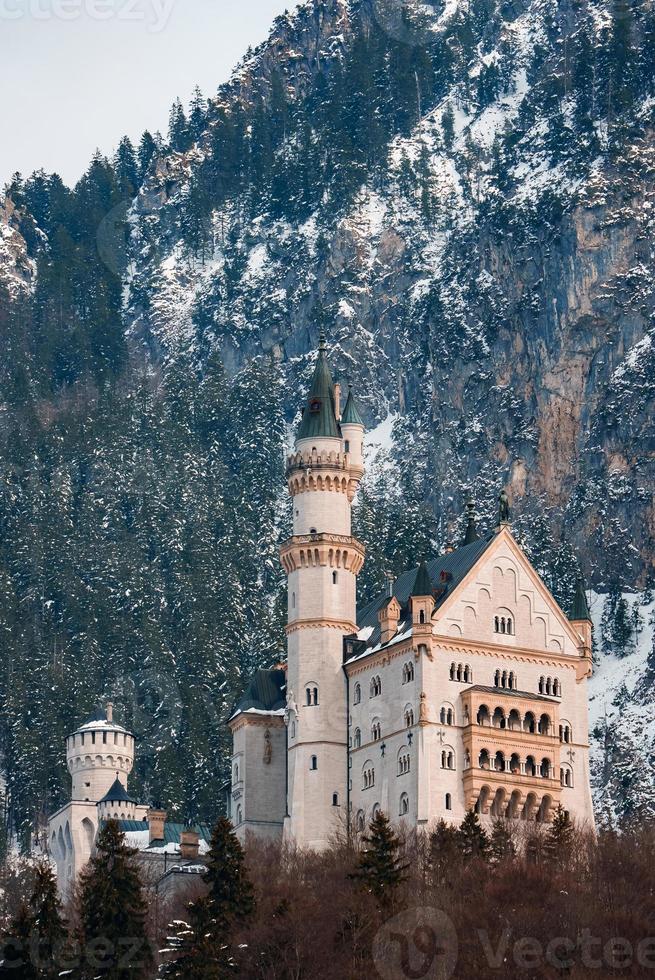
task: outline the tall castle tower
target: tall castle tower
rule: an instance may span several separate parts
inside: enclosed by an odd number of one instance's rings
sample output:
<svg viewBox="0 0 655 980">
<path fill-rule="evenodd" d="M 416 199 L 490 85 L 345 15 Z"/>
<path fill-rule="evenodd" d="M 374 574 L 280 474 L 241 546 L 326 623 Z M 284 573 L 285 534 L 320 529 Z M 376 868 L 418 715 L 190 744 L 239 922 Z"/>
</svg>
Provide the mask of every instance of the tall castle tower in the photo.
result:
<svg viewBox="0 0 655 980">
<path fill-rule="evenodd" d="M 364 470 L 362 448 L 364 427 L 351 391 L 342 414 L 340 410 L 340 391 L 333 383 L 326 355 L 326 339 L 322 336 L 311 388 L 296 437 L 295 450 L 288 459 L 286 474 L 293 505 L 293 535 L 281 547 L 281 560 L 288 577 L 288 657 L 287 690 L 288 762 L 287 810 L 284 827 L 285 838 L 305 847 L 323 848 L 347 818 L 347 716 L 346 679 L 343 670 L 343 637 L 356 631 L 356 577 L 364 562 L 364 546 L 351 535 L 351 507 Z"/>
</svg>

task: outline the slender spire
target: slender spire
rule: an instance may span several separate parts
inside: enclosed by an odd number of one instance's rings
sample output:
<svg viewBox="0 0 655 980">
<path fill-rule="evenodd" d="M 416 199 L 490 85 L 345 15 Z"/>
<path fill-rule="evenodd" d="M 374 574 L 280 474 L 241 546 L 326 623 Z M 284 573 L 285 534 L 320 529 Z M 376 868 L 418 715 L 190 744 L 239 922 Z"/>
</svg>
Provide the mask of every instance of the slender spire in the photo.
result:
<svg viewBox="0 0 655 980">
<path fill-rule="evenodd" d="M 418 568 L 411 595 L 417 597 L 432 596 L 432 585 L 426 562 L 422 561 Z"/>
<path fill-rule="evenodd" d="M 569 619 L 574 622 L 587 621 L 591 621 L 591 618 L 584 586 L 584 580 L 582 575 L 578 575 L 576 582 L 576 587 Z"/>
<path fill-rule="evenodd" d="M 510 520 L 510 510 L 509 499 L 504 489 L 503 489 L 499 496 L 499 525 L 509 524 Z"/>
<path fill-rule="evenodd" d="M 471 495 L 469 494 L 466 505 L 467 517 L 467 523 L 465 533 L 462 542 L 462 547 L 479 540 L 476 521 L 475 504 Z"/>
<path fill-rule="evenodd" d="M 351 424 L 364 426 L 364 424 L 360 414 L 352 392 L 352 384 L 349 384 L 349 391 L 347 400 L 342 414 L 341 421 L 342 424 Z"/>
<path fill-rule="evenodd" d="M 318 357 L 307 402 L 297 434 L 298 439 L 318 437 L 327 437 L 340 438 L 340 430 L 336 417 L 334 395 L 334 387 L 326 353 L 327 347 L 325 333 L 321 332 L 319 343 Z"/>
</svg>

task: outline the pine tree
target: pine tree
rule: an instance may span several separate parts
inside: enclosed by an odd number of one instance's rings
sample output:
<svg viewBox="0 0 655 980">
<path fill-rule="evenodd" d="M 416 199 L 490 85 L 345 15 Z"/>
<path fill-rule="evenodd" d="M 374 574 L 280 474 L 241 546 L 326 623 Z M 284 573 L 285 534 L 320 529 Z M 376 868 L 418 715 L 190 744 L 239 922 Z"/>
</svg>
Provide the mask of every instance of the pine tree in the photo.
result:
<svg viewBox="0 0 655 980">
<path fill-rule="evenodd" d="M 512 859 L 516 854 L 516 849 L 512 837 L 512 832 L 504 820 L 495 820 L 493 824 L 492 833 L 489 846 L 489 853 L 492 863 L 497 864 Z"/>
<path fill-rule="evenodd" d="M 220 817 L 213 830 L 207 860 L 207 869 L 203 878 L 209 889 L 206 896 L 187 907 L 188 921 L 173 924 L 173 934 L 170 938 L 166 953 L 172 957 L 165 970 L 165 976 L 171 978 L 197 978 L 201 980 L 213 980 L 235 973 L 238 954 L 230 942 L 234 928 L 248 919 L 254 911 L 253 889 L 245 867 L 245 855 L 230 822 Z"/>
<path fill-rule="evenodd" d="M 79 975 L 80 980 L 89 980 L 99 974 L 112 980 L 149 980 L 152 974 L 153 954 L 146 930 L 146 907 L 140 874 L 133 860 L 137 852 L 126 845 L 124 836 L 115 820 L 110 820 L 101 827 L 96 840 L 96 852 L 80 875 L 80 889 L 78 903 L 80 942 L 82 953 L 82 963 Z M 106 957 L 102 955 L 101 941 L 107 941 Z"/>
<path fill-rule="evenodd" d="M 11 978 L 20 978 L 20 980 L 37 980 L 38 974 L 31 957 L 30 948 L 34 923 L 33 917 L 26 904 L 21 904 L 7 931 L 3 934 L 0 967 L 0 980 L 11 980 Z"/>
<path fill-rule="evenodd" d="M 575 829 L 571 821 L 568 811 L 562 808 L 561 803 L 557 808 L 544 843 L 544 853 L 551 862 L 561 867 L 567 865 L 571 857 L 575 838 Z"/>
<path fill-rule="evenodd" d="M 452 877 L 452 873 L 460 858 L 457 829 L 442 819 L 437 824 L 434 831 L 430 834 L 429 845 L 429 862 L 432 872 L 433 880 L 441 886 L 448 884 Z"/>
<path fill-rule="evenodd" d="M 490 844 L 488 834 L 480 824 L 478 814 L 474 809 L 470 809 L 467 813 L 458 830 L 458 841 L 461 853 L 466 861 L 477 857 L 484 859 L 488 856 Z"/>
<path fill-rule="evenodd" d="M 123 197 L 133 197 L 139 187 L 139 179 L 136 155 L 132 143 L 126 135 L 121 140 L 115 155 L 113 163 L 117 186 L 120 193 Z"/>
<path fill-rule="evenodd" d="M 185 113 L 179 98 L 174 101 L 169 114 L 169 119 L 168 136 L 171 149 L 176 152 L 184 152 L 188 149 L 189 143 L 189 130 Z"/>
<path fill-rule="evenodd" d="M 196 86 L 193 91 L 189 109 L 189 122 L 188 126 L 191 139 L 195 142 L 199 141 L 206 123 L 207 111 L 207 103 L 199 87 L 200 86 Z"/>
<path fill-rule="evenodd" d="M 157 145 L 150 132 L 146 130 L 142 135 L 137 153 L 139 184 L 142 184 L 148 171 L 151 162 L 157 151 Z"/>
<path fill-rule="evenodd" d="M 0 980 L 10 977 L 19 977 L 25 980 L 53 980 L 60 976 L 67 937 L 67 932 L 58 895 L 55 875 L 50 863 L 42 862 L 36 866 L 34 882 L 28 902 L 21 906 L 3 939 L 4 952 L 3 963 L 0 967 Z"/>
<path fill-rule="evenodd" d="M 388 818 L 381 810 L 371 820 L 368 836 L 363 837 L 363 848 L 358 860 L 357 870 L 348 876 L 359 882 L 365 890 L 370 891 L 375 897 L 382 909 L 389 909 L 393 904 L 395 893 L 406 877 L 405 872 L 409 865 L 400 859 L 401 841 L 392 828 Z"/>
</svg>

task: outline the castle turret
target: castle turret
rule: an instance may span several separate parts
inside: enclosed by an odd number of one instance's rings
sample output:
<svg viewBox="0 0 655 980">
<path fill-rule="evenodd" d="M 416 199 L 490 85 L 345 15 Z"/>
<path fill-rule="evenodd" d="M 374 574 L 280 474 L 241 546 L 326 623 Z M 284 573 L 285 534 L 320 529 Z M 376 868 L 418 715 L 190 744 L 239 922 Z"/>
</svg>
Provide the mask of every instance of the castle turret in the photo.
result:
<svg viewBox="0 0 655 980">
<path fill-rule="evenodd" d="M 117 777 L 125 788 L 128 776 L 134 766 L 134 736 L 122 726 L 113 721 L 113 711 L 110 703 L 106 708 L 97 708 L 77 730 L 66 738 L 66 755 L 68 768 L 72 778 L 72 801 L 99 802 L 108 791 Z"/>
<path fill-rule="evenodd" d="M 356 632 L 356 579 L 364 560 L 364 546 L 351 535 L 351 505 L 364 471 L 362 448 L 364 427 L 351 390 L 340 420 L 337 411 L 337 401 L 327 357 L 325 340 L 322 335 L 315 371 L 295 444 L 287 465 L 288 488 L 293 500 L 293 535 L 281 548 L 281 559 L 288 578 L 288 691 L 293 691 L 299 708 L 288 738 L 288 815 L 285 822 L 285 834 L 301 846 L 324 847 L 346 816 L 347 780 L 347 737 L 345 680 L 342 668 L 344 636 Z"/>
<path fill-rule="evenodd" d="M 107 792 L 97 804 L 98 815 L 99 821 L 113 819 L 135 819 L 136 801 L 131 798 L 120 780 L 118 773 L 116 773 L 116 778 Z"/>
<path fill-rule="evenodd" d="M 573 602 L 569 616 L 569 620 L 580 636 L 583 642 L 582 656 L 588 663 L 589 674 L 591 674 L 592 662 L 592 622 L 584 586 L 584 579 L 580 574 L 577 579 Z"/>
</svg>

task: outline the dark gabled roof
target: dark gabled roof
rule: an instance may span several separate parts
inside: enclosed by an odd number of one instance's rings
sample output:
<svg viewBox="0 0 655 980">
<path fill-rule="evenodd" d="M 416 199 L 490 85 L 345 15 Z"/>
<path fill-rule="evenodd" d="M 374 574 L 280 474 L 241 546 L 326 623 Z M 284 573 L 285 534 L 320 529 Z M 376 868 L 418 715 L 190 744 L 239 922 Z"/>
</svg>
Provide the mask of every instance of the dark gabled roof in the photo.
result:
<svg viewBox="0 0 655 980">
<path fill-rule="evenodd" d="M 118 776 L 103 798 L 99 801 L 100 803 L 109 802 L 137 802 L 131 798 L 120 781 Z"/>
<path fill-rule="evenodd" d="M 253 709 L 265 711 L 273 711 L 285 708 L 286 704 L 286 672 L 278 668 L 271 669 L 259 669 L 253 674 L 243 695 L 235 705 L 230 717 L 238 713 Z"/>
<path fill-rule="evenodd" d="M 336 409 L 334 397 L 334 386 L 327 358 L 325 338 L 321 335 L 318 357 L 307 402 L 297 434 L 297 439 L 320 437 L 328 437 L 341 438 L 341 433 L 336 417 Z"/>
<path fill-rule="evenodd" d="M 410 596 L 417 597 L 432 596 L 432 585 L 425 560 L 419 565 Z"/>
<path fill-rule="evenodd" d="M 437 608 L 444 602 L 486 550 L 499 532 L 494 530 L 468 545 L 430 560 L 425 564 Z M 378 619 L 378 612 L 389 598 L 388 593 L 383 592 L 365 606 L 358 615 L 358 630 L 373 626 L 373 631 L 367 641 L 371 647 L 379 643 L 380 631 Z M 418 568 L 413 568 L 400 575 L 393 585 L 393 593 L 397 598 L 402 609 L 406 609 L 417 577 Z M 399 623 L 399 632 L 403 632 L 403 625 Z"/>
<path fill-rule="evenodd" d="M 578 576 L 576 583 L 576 587 L 573 602 L 569 616 L 569 621 L 591 621 L 591 617 L 589 609 L 582 576 Z"/>
<path fill-rule="evenodd" d="M 348 397 L 341 418 L 341 424 L 361 425 L 363 428 L 364 424 L 362 419 L 352 392 L 352 386 L 350 386 Z"/>
</svg>

